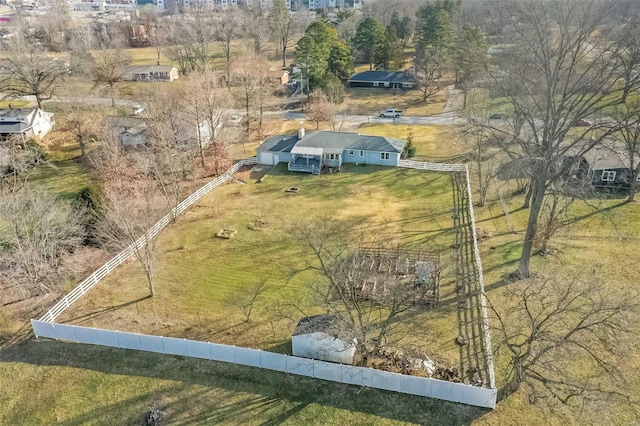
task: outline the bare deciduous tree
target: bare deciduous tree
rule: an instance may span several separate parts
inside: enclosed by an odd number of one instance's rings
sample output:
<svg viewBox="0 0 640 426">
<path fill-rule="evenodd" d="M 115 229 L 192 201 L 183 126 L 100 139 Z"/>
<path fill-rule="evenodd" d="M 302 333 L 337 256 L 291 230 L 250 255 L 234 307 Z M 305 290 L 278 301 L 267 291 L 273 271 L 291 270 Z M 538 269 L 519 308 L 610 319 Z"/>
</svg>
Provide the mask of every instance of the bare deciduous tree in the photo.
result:
<svg viewBox="0 0 640 426">
<path fill-rule="evenodd" d="M 71 250 L 84 240 L 84 213 L 82 209 L 59 200 L 49 193 L 24 187 L 20 191 L 4 193 L 0 197 L 0 245 L 4 250 L 3 256 L 8 256 L 9 262 L 19 270 L 30 294 L 37 295 L 53 291 L 58 283 L 56 278 L 62 254 Z"/>
<path fill-rule="evenodd" d="M 251 126 L 251 112 L 256 103 L 256 101 L 264 87 L 266 83 L 266 77 L 268 70 L 267 64 L 263 57 L 254 55 L 252 52 L 244 52 L 235 59 L 233 66 L 233 78 L 235 83 L 239 86 L 240 90 L 238 94 L 245 110 L 245 114 L 246 136 L 249 137 Z"/>
<path fill-rule="evenodd" d="M 505 396 L 515 392 L 525 385 L 532 402 L 543 397 L 549 403 L 556 401 L 566 404 L 579 404 L 579 401 L 620 397 L 629 403 L 619 368 L 631 348 L 627 339 L 633 332 L 635 326 L 630 321 L 629 314 L 638 310 L 636 298 L 625 291 L 613 291 L 609 283 L 573 279 L 557 281 L 542 276 L 510 285 L 505 291 L 505 299 L 491 306 L 497 326 L 498 340 L 496 350 L 505 352 L 509 360 L 506 386 L 501 390 Z"/>
<path fill-rule="evenodd" d="M 151 177 L 158 184 L 167 206 L 167 210 L 173 209 L 181 201 L 185 191 L 185 184 L 191 175 L 193 160 L 198 148 L 201 144 L 200 135 L 201 123 L 194 123 L 193 120 L 188 120 L 183 107 L 184 103 L 181 91 L 171 91 L 148 98 L 147 105 L 147 124 L 149 131 L 149 140 L 144 150 L 138 151 L 134 157 L 139 170 Z"/>
<path fill-rule="evenodd" d="M 422 101 L 425 102 L 430 98 L 442 90 L 440 80 L 445 69 L 445 60 L 442 53 L 437 49 L 427 48 L 420 54 L 415 57 L 416 79 L 418 83 L 418 87 L 422 94 Z"/>
<path fill-rule="evenodd" d="M 240 310 L 243 315 L 245 323 L 251 321 L 251 316 L 256 307 L 256 303 L 267 290 L 266 284 L 267 280 L 263 280 L 248 285 L 240 289 L 236 292 L 228 296 L 225 300 L 225 303 Z"/>
<path fill-rule="evenodd" d="M 318 129 L 320 121 L 330 123 L 332 130 L 334 130 L 334 119 L 337 113 L 337 106 L 331 103 L 322 90 L 314 90 L 310 96 L 311 100 L 307 106 L 307 114 L 311 120 L 316 122 L 316 129 Z"/>
<path fill-rule="evenodd" d="M 211 59 L 210 45 L 216 40 L 215 33 L 215 24 L 212 18 L 211 11 L 207 10 L 204 7 L 199 6 L 190 8 L 169 22 L 165 32 L 168 46 L 167 49 L 167 56 L 172 60 L 178 63 L 181 73 L 185 74 L 191 71 L 206 69 Z"/>
<path fill-rule="evenodd" d="M 154 275 L 157 238 L 150 237 L 148 231 L 161 216 L 159 207 L 161 203 L 152 183 L 140 179 L 129 184 L 111 185 L 105 188 L 104 198 L 101 203 L 101 219 L 99 225 L 99 237 L 105 247 L 115 251 L 121 250 L 143 238 L 141 246 L 134 250 L 134 254 L 143 271 L 149 287 L 150 296 L 155 297 Z"/>
<path fill-rule="evenodd" d="M 80 102 L 66 102 L 61 104 L 62 117 L 57 120 L 63 129 L 72 133 L 78 144 L 81 150 L 81 156 L 84 158 L 86 154 L 86 150 L 90 139 L 94 137 L 96 132 L 100 126 L 104 116 L 99 109 L 94 106 Z"/>
<path fill-rule="evenodd" d="M 75 68 L 74 63 L 63 58 L 52 58 L 47 56 L 45 52 L 39 50 L 19 36 L 15 36 L 8 45 L 7 56 L 3 58 L 3 62 L 0 66 L 0 86 L 3 92 L 11 96 L 34 96 L 39 108 L 42 108 L 42 102 L 51 98 L 60 87 L 65 76 Z"/>
<path fill-rule="evenodd" d="M 476 204 L 482 207 L 485 203 L 490 184 L 493 179 L 496 166 L 500 156 L 496 146 L 496 142 L 491 139 L 495 136 L 490 132 L 487 132 L 484 127 L 471 125 L 466 127 L 462 130 L 461 139 L 468 150 L 468 155 L 472 165 L 472 172 L 475 172 L 479 195 Z"/>
<path fill-rule="evenodd" d="M 240 20 L 237 10 L 230 8 L 219 13 L 218 20 L 215 25 L 216 31 L 216 38 L 221 44 L 225 60 L 226 74 L 225 74 L 227 86 L 230 88 L 231 69 L 231 42 L 238 36 L 240 28 Z"/>
<path fill-rule="evenodd" d="M 115 107 L 117 87 L 124 79 L 126 65 L 130 64 L 131 60 L 129 56 L 121 49 L 106 49 L 93 52 L 94 68 L 94 83 L 96 86 L 103 85 L 109 89 L 111 100 L 111 107 Z"/>
<path fill-rule="evenodd" d="M 270 28 L 279 44 L 281 48 L 282 58 L 282 66 L 284 67 L 288 66 L 286 62 L 287 58 L 286 53 L 290 39 L 294 32 L 294 23 L 291 15 L 285 4 L 285 0 L 274 0 L 269 15 Z"/>
<path fill-rule="evenodd" d="M 502 150 L 520 163 L 531 178 L 532 190 L 529 214 L 517 276 L 528 277 L 530 273 L 529 265 L 545 195 L 555 181 L 562 178 L 567 172 L 565 159 L 570 156 L 578 158 L 598 144 L 608 135 L 609 131 L 596 131 L 603 126 L 574 128 L 580 120 L 591 118 L 605 109 L 624 102 L 632 86 L 621 71 L 623 51 L 617 39 L 594 38 L 606 14 L 604 9 L 612 5 L 594 1 L 554 1 L 532 0 L 508 3 L 511 15 L 518 17 L 509 34 L 510 45 L 486 68 L 496 94 L 506 98 L 514 115 L 509 126 L 488 126 L 497 134 L 502 134 Z"/>
<path fill-rule="evenodd" d="M 10 193 L 14 193 L 24 187 L 30 175 L 35 171 L 37 166 L 46 162 L 44 154 L 38 147 L 27 144 L 21 139 L 16 136 L 10 138 L 4 143 L 0 145 L 0 194 Z"/>
<path fill-rule="evenodd" d="M 308 263 L 305 271 L 314 271 L 317 275 L 313 278 L 308 278 L 306 286 L 313 300 L 312 305 L 319 306 L 334 319 L 334 325 L 347 335 L 356 339 L 357 363 L 369 367 L 382 348 L 402 339 L 408 329 L 401 319 L 402 314 L 415 308 L 417 302 L 428 292 L 426 282 L 419 281 L 426 278 L 404 273 L 411 263 L 401 250 L 385 249 L 379 229 L 375 236 L 363 229 L 353 234 L 353 227 L 329 218 L 324 217 L 297 225 L 292 233 L 301 243 L 309 249 L 313 260 Z M 370 252 L 371 247 L 386 255 L 378 257 Z"/>
<path fill-rule="evenodd" d="M 232 99 L 228 90 L 220 88 L 219 77 L 214 71 L 207 69 L 202 72 L 192 75 L 185 90 L 189 101 L 186 107 L 191 113 L 194 120 L 190 120 L 193 127 L 197 129 L 198 135 L 198 149 L 202 167 L 206 169 L 205 154 L 205 146 L 216 142 L 222 123 L 221 119 L 228 110 L 232 103 Z M 202 135 L 202 130 L 206 130 L 207 135 Z"/>
<path fill-rule="evenodd" d="M 265 45 L 269 38 L 269 18 L 267 14 L 267 10 L 262 8 L 260 5 L 245 7 L 242 11 L 241 19 L 242 25 L 242 32 L 248 41 L 252 46 L 254 54 L 259 55 L 263 54 L 265 50 Z"/>
</svg>

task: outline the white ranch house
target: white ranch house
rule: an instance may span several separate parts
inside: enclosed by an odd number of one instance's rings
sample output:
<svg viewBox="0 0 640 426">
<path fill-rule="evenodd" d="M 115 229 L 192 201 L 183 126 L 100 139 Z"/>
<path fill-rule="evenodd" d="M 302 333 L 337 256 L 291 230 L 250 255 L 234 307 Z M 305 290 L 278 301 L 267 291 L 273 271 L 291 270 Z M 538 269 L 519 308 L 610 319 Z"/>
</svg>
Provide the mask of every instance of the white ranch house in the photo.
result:
<svg viewBox="0 0 640 426">
<path fill-rule="evenodd" d="M 383 165 L 388 166 L 398 166 L 400 158 L 405 144 L 405 140 L 376 136 L 362 135 L 355 133 L 320 131 L 315 131 L 305 135 L 305 130 L 301 127 L 297 135 L 279 135 L 266 139 L 257 149 L 258 164 L 275 165 L 281 162 L 287 162 L 289 171 L 305 172 L 315 174 L 319 174 L 324 167 L 339 170 L 344 163 Z"/>
</svg>

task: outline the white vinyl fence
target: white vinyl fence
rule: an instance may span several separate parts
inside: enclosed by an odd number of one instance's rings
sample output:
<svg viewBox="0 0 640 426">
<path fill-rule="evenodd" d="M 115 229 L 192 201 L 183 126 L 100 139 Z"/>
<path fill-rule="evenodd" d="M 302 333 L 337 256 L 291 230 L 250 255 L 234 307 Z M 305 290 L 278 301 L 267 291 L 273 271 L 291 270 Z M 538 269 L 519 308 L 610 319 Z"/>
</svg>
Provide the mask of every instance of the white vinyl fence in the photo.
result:
<svg viewBox="0 0 640 426">
<path fill-rule="evenodd" d="M 484 281 L 482 265 L 478 244 L 473 204 L 472 191 L 470 177 L 470 172 L 467 164 L 465 170 L 469 212 L 471 220 L 474 249 L 474 253 L 477 266 L 481 300 L 484 332 L 485 336 L 486 354 L 488 362 L 490 385 L 491 388 L 495 388 L 495 377 L 493 361 L 493 355 L 491 346 L 490 331 L 488 319 L 486 295 L 484 288 Z"/>
<path fill-rule="evenodd" d="M 254 157 L 237 162 L 224 174 L 214 179 L 192 194 L 173 209 L 136 241 L 84 280 L 38 320 L 31 321 L 35 336 L 82 343 L 192 357 L 239 364 L 348 384 L 363 386 L 434 398 L 488 408 L 494 408 L 497 396 L 494 376 L 481 265 L 477 242 L 474 244 L 476 260 L 480 276 L 487 348 L 490 370 L 490 389 L 428 378 L 404 375 L 367 368 L 338 364 L 245 348 L 198 341 L 115 331 L 54 323 L 57 317 L 112 271 L 126 261 L 150 239 L 155 237 L 174 217 L 181 213 L 214 188 L 229 180 L 243 165 L 256 164 L 258 159 Z M 399 167 L 442 172 L 466 172 L 469 205 L 475 242 L 475 227 L 468 168 L 466 164 L 451 164 L 420 162 L 408 160 L 400 160 Z"/>
<path fill-rule="evenodd" d="M 495 408 L 497 390 L 427 378 L 394 373 L 368 368 L 339 364 L 251 349 L 207 342 L 115 331 L 32 320 L 32 326 L 36 336 L 82 343 L 198 358 L 244 365 L 335 382 L 386 390 L 438 399 L 488 408 Z"/>
<path fill-rule="evenodd" d="M 463 172 L 467 170 L 467 164 L 458 164 L 436 163 L 425 162 L 409 160 L 400 160 L 398 166 L 398 167 L 415 169 L 422 170 L 445 172 L 451 172 L 458 171 Z"/>
<path fill-rule="evenodd" d="M 144 247 L 148 239 L 154 238 L 170 221 L 189 207 L 214 188 L 225 182 L 238 171 L 241 166 L 253 164 L 257 164 L 257 157 L 242 160 L 236 163 L 225 173 L 209 182 L 180 203 L 162 218 L 141 237 L 89 276 L 84 280 L 40 318 L 41 321 L 54 322 L 56 318 L 64 312 L 70 305 L 76 301 L 99 282 L 112 271 L 123 263 L 128 259 L 138 250 Z"/>
</svg>

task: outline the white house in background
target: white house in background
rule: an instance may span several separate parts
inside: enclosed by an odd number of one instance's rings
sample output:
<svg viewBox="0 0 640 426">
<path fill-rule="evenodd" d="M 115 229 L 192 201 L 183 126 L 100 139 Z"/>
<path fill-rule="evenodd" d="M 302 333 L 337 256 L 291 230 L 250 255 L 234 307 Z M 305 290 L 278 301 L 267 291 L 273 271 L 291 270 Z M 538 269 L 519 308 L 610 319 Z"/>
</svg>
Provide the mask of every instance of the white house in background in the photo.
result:
<svg viewBox="0 0 640 426">
<path fill-rule="evenodd" d="M 55 123 L 53 117 L 53 113 L 46 112 L 38 108 L 9 108 L 7 109 L 0 109 L 0 139 L 6 139 L 12 136 L 19 136 L 24 140 L 32 138 L 42 138 L 54 127 Z"/>
<path fill-rule="evenodd" d="M 171 82 L 177 80 L 179 77 L 179 73 L 177 67 L 168 65 L 133 65 L 125 67 L 123 77 L 125 81 L 146 82 Z"/>
<path fill-rule="evenodd" d="M 149 123 L 144 118 L 138 117 L 128 117 L 108 116 L 107 121 L 114 130 L 119 140 L 123 146 L 132 147 L 144 145 L 149 141 L 150 136 Z M 181 133 L 181 139 L 179 143 L 185 146 L 198 141 L 198 136 L 200 139 L 200 144 L 204 147 L 208 146 L 211 141 L 211 134 L 209 125 L 205 122 L 201 122 L 198 129 L 195 125 Z M 215 129 L 215 136 L 218 136 L 222 128 L 222 123 L 218 123 Z"/>
<path fill-rule="evenodd" d="M 292 335 L 292 347 L 293 355 L 296 356 L 345 364 L 353 364 L 356 350 L 355 345 L 356 339 L 348 336 L 337 324 L 335 317 L 326 314 L 306 317 L 300 319 Z"/>
</svg>

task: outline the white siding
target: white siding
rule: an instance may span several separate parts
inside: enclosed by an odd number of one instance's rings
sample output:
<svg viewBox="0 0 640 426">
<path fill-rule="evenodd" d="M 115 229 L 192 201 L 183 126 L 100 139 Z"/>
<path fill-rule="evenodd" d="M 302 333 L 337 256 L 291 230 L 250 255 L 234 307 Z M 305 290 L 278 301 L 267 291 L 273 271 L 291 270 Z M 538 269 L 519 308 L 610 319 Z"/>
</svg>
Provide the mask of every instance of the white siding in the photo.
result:
<svg viewBox="0 0 640 426">
<path fill-rule="evenodd" d="M 271 165 L 275 165 L 281 162 L 287 162 L 287 163 L 291 161 L 291 154 L 284 152 L 270 152 L 264 151 L 266 152 L 258 152 L 257 155 L 258 160 L 258 164 Z"/>
<path fill-rule="evenodd" d="M 381 159 L 381 153 L 377 151 L 355 150 L 347 149 L 343 151 L 343 163 L 373 164 L 377 165 L 398 166 L 400 157 L 400 153 L 394 152 L 389 152 L 389 159 L 385 160 Z M 353 156 L 351 153 L 353 150 Z"/>
</svg>

